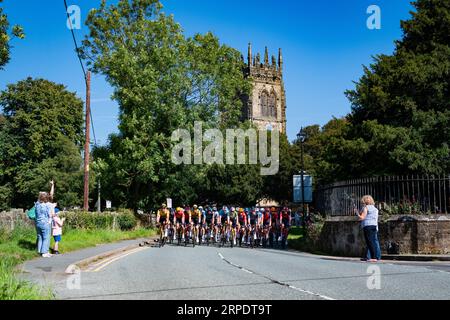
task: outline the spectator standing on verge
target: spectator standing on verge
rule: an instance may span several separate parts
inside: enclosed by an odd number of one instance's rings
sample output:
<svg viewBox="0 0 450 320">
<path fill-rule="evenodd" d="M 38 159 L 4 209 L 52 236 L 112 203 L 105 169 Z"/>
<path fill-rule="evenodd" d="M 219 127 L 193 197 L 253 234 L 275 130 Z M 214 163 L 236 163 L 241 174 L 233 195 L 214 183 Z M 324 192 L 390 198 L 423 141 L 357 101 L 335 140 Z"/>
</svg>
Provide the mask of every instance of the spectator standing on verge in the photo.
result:
<svg viewBox="0 0 450 320">
<path fill-rule="evenodd" d="M 360 212 L 356 211 L 360 221 L 361 221 L 365 240 L 368 250 L 367 256 L 363 260 L 371 262 L 377 262 L 381 260 L 381 253 L 380 246 L 378 238 L 378 220 L 379 210 L 375 207 L 375 203 L 373 198 L 369 195 L 362 197 L 361 202 L 363 206 L 362 210 Z"/>
</svg>

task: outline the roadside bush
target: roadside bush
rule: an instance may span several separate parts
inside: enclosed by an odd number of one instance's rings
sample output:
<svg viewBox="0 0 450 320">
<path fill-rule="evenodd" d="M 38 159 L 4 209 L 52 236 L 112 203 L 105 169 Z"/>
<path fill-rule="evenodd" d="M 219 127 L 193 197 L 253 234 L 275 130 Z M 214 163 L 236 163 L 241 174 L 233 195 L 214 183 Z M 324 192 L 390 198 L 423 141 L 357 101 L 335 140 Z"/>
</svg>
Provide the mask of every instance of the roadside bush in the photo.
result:
<svg viewBox="0 0 450 320">
<path fill-rule="evenodd" d="M 132 213 L 122 213 L 124 214 L 119 214 L 117 219 L 120 230 L 124 231 L 128 231 L 134 229 L 137 225 L 137 220 L 134 214 Z"/>
<path fill-rule="evenodd" d="M 70 229 L 83 229 L 87 230 L 102 229 L 113 229 L 118 228 L 122 230 L 126 231 L 134 229 L 137 225 L 137 219 L 132 212 L 124 209 L 121 213 L 99 213 L 77 212 L 65 212 L 60 215 L 66 219 L 64 227 Z"/>
<path fill-rule="evenodd" d="M 308 224 L 306 230 L 305 239 L 309 246 L 316 249 L 319 247 L 320 238 L 324 224 L 324 220 L 321 216 L 317 215 L 318 216 L 315 216 L 314 222 Z"/>
<path fill-rule="evenodd" d="M 314 215 L 314 220 L 308 222 L 305 229 L 301 228 L 292 228 L 290 236 L 289 245 L 291 248 L 302 251 L 314 253 L 321 253 L 321 244 L 320 240 L 324 224 L 324 219 L 319 215 Z"/>
</svg>

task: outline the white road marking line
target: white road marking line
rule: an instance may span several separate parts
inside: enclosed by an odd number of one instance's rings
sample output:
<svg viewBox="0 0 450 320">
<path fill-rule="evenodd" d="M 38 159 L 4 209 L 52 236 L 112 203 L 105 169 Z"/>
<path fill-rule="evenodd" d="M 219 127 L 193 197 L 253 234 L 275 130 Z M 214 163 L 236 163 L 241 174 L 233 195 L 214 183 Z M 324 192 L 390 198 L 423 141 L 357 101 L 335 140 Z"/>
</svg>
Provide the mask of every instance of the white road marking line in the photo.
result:
<svg viewBox="0 0 450 320">
<path fill-rule="evenodd" d="M 103 264 L 98 267 L 91 272 L 97 272 L 103 269 L 107 266 L 114 262 L 132 254 L 148 249 L 146 248 L 138 248 L 123 254 L 122 254 L 111 259 L 109 259 Z"/>
<path fill-rule="evenodd" d="M 86 270 L 86 272 L 91 272 L 98 267 L 106 263 L 111 260 L 122 256 L 127 253 L 136 251 L 138 248 L 134 249 L 133 249 L 130 251 L 121 252 L 111 256 L 109 256 L 94 263 L 90 264 Z"/>
<path fill-rule="evenodd" d="M 241 268 L 241 270 L 250 274 L 254 274 L 254 273 L 244 268 Z"/>
<path fill-rule="evenodd" d="M 323 295 L 306 290 L 301 289 L 293 286 L 291 285 L 288 286 L 288 287 L 294 290 L 305 293 L 307 294 L 316 296 L 321 298 L 325 300 L 335 301 L 336 299 Z"/>
<path fill-rule="evenodd" d="M 336 299 L 320 294 L 316 293 L 306 290 L 290 285 L 277 281 L 275 281 L 263 275 L 260 275 L 280 285 L 288 287 L 291 289 L 304 293 L 318 297 L 322 299 L 331 301 L 335 301 Z M 220 253 L 218 253 L 218 256 L 223 260 L 231 265 L 240 269 L 245 272 L 249 273 L 250 274 L 254 274 L 259 275 L 255 273 L 242 267 L 231 262 L 225 259 L 225 257 Z"/>
</svg>

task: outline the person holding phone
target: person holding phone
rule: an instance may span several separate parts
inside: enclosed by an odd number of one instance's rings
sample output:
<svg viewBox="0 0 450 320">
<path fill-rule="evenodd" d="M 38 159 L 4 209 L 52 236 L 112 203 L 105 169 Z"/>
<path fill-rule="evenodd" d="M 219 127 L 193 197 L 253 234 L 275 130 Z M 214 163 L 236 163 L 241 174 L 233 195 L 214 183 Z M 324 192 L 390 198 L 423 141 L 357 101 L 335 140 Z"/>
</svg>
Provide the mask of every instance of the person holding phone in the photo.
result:
<svg viewBox="0 0 450 320">
<path fill-rule="evenodd" d="M 368 252 L 366 257 L 363 260 L 370 262 L 377 262 L 381 260 L 381 253 L 380 246 L 378 238 L 378 222 L 379 210 L 375 206 L 375 202 L 372 196 L 366 194 L 361 200 L 363 207 L 361 211 L 359 212 L 355 210 L 362 224 L 363 230 Z"/>
</svg>

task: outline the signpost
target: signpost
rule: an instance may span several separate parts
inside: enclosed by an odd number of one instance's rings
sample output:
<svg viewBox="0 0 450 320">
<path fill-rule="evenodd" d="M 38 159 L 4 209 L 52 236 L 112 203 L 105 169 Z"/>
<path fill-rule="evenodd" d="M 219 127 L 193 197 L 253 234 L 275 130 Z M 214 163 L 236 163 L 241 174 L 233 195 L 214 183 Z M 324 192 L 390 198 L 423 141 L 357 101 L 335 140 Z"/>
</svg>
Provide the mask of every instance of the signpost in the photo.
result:
<svg viewBox="0 0 450 320">
<path fill-rule="evenodd" d="M 172 209 L 172 199 L 171 198 L 167 198 L 167 207 L 168 209 Z"/>
<path fill-rule="evenodd" d="M 301 175 L 297 175 L 293 177 L 293 187 L 294 203 L 302 203 L 303 217 L 303 227 L 306 227 L 307 210 L 305 204 L 306 203 L 312 203 L 312 188 L 313 180 L 312 176 L 306 174 L 302 170 Z"/>
<path fill-rule="evenodd" d="M 295 175 L 293 178 L 293 183 L 294 193 L 293 191 L 294 198 L 294 202 L 297 203 L 312 203 L 313 197 L 312 198 L 313 184 L 313 180 L 312 176 L 308 175 L 303 175 L 303 179 L 304 183 L 302 183 L 301 175 Z M 303 197 L 303 192 L 304 194 L 304 200 Z"/>
</svg>

